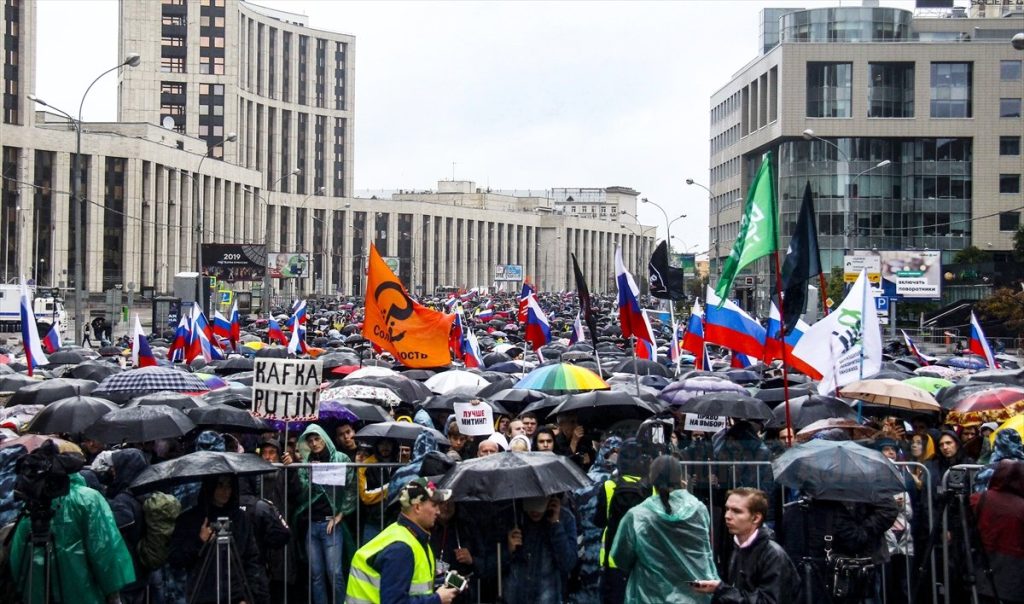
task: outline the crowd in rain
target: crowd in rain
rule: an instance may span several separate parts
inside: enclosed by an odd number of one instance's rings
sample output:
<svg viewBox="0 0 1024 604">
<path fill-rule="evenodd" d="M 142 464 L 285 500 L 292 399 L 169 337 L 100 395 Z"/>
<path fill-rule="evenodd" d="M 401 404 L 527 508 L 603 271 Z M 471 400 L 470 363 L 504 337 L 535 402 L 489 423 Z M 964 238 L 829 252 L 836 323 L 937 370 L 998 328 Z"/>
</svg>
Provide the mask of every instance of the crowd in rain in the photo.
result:
<svg viewBox="0 0 1024 604">
<path fill-rule="evenodd" d="M 376 602 L 505 602 L 516 604 L 627 602 L 967 602 L 1024 602 L 1024 370 L 987 370 L 966 352 L 927 363 L 892 341 L 881 373 L 825 396 L 807 376 L 783 371 L 778 361 L 736 369 L 728 351 L 709 346 L 709 368 L 696 370 L 689 355 L 674 360 L 664 345 L 653 360 L 640 360 L 618 330 L 614 298 L 593 296 L 599 329 L 583 342 L 570 337 L 577 306 L 575 292 L 537 296 L 551 322 L 552 342 L 534 351 L 523 339 L 516 293 L 421 299 L 440 311 L 460 307 L 483 352 L 481 367 L 406 368 L 362 337 L 360 300 L 310 300 L 306 357 L 322 361 L 323 383 L 316 417 L 276 420 L 252 416 L 253 366 L 261 358 L 292 358 L 285 347 L 267 342 L 268 319 L 247 317 L 237 351 L 222 360 L 172 364 L 164 358 L 174 332 L 149 335 L 157 367 L 132 368 L 129 339 L 64 346 L 29 378 L 17 344 L 0 353 L 0 526 L 3 545 L 0 602 L 264 603 L 357 601 L 351 583 L 371 564 L 356 553 L 394 524 L 415 520 L 429 549 L 436 584 L 421 596 L 383 580 Z M 467 405 L 488 407 L 488 434 L 464 434 L 455 409 Z M 671 324 L 653 319 L 658 342 L 672 342 Z M 452 571 L 468 581 L 458 589 L 440 586 Z"/>
</svg>

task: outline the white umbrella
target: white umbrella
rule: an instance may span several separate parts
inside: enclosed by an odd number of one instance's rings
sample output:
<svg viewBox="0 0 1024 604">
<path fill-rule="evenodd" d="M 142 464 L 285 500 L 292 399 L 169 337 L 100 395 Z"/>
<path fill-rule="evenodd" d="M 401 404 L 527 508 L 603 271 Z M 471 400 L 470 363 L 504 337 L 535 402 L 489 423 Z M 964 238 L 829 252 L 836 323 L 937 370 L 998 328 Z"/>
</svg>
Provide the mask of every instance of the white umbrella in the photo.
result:
<svg viewBox="0 0 1024 604">
<path fill-rule="evenodd" d="M 424 384 L 435 394 L 465 394 L 471 396 L 490 383 L 478 374 L 472 372 L 453 370 L 439 373 L 429 378 Z"/>
</svg>

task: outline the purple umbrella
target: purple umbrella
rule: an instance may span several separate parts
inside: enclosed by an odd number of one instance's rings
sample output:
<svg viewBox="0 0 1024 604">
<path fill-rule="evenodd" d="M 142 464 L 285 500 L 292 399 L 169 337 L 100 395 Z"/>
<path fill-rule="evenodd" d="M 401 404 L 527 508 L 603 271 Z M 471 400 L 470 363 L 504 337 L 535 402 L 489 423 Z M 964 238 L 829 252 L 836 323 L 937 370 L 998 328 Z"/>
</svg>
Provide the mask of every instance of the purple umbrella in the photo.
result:
<svg viewBox="0 0 1024 604">
<path fill-rule="evenodd" d="M 659 395 L 659 399 L 670 405 L 680 405 L 691 399 L 705 394 L 731 392 L 745 395 L 749 394 L 746 388 L 728 380 L 709 376 L 699 376 L 668 385 Z"/>
</svg>

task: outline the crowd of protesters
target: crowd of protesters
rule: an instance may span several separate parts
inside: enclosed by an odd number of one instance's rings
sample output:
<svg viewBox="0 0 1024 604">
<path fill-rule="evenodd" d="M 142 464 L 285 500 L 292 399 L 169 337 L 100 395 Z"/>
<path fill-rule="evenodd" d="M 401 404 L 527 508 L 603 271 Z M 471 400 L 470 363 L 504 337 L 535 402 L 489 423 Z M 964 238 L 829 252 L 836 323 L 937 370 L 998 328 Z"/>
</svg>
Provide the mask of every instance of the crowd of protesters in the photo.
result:
<svg viewBox="0 0 1024 604">
<path fill-rule="evenodd" d="M 0 491 L 0 520 L 9 530 L 0 600 L 142 603 L 231 602 L 493 602 L 540 604 L 563 602 L 872 602 L 929 601 L 932 571 L 924 557 L 947 543 L 952 577 L 947 586 L 953 602 L 967 601 L 972 586 L 960 570 L 970 552 L 956 523 L 970 524 L 987 556 L 975 561 L 994 572 L 990 582 L 979 568 L 975 584 L 982 599 L 1022 602 L 1024 550 L 1024 453 L 1019 432 L 1002 429 L 991 443 L 992 424 L 961 428 L 932 417 L 868 417 L 866 424 L 876 436 L 861 442 L 901 465 L 907 491 L 886 502 L 860 503 L 814 499 L 776 484 L 768 463 L 793 445 L 786 431 L 750 420 L 733 420 L 715 434 L 685 430 L 684 416 L 671 408 L 627 430 L 587 424 L 571 413 L 550 416 L 529 412 L 495 417 L 493 435 L 467 437 L 454 417 L 433 417 L 413 401 L 386 408 L 394 420 L 419 424 L 447 437 L 447 445 L 425 430 L 411 443 L 385 439 L 361 442 L 358 421 L 316 421 L 300 431 L 247 434 L 207 431 L 172 441 L 136 443 L 108 450 L 94 440 L 70 438 L 49 454 L 69 468 L 70 491 L 54 500 L 51 525 L 59 554 L 47 571 L 57 570 L 49 600 L 42 587 L 39 545 L 31 540 L 33 522 L 7 488 Z M 436 484 L 459 463 L 508 451 L 537 452 L 562 457 L 588 475 L 591 486 L 545 497 L 508 498 L 498 503 L 452 501 Z M 215 475 L 161 492 L 137 494 L 128 487 L 145 468 L 198 449 L 258 455 L 280 469 L 260 476 Z M 939 485 L 953 465 L 982 463 L 963 511 Z M 835 571 L 822 562 L 835 555 L 864 562 L 867 569 L 845 593 L 837 593 Z M 26 451 L 0 448 L 0 485 L 13 485 L 17 461 Z M 316 464 L 344 464 L 344 478 L 328 486 L 315 480 Z M 357 308 L 331 313 L 318 338 L 359 317 Z M 470 579 L 465 591 L 441 584 L 450 570 Z M 817 440 L 851 440 L 848 430 L 819 431 Z M 541 298 L 554 315 L 567 298 L 553 295 Z M 946 534 L 936 528 L 945 510 L 954 518 Z M 205 547 L 230 534 L 229 549 Z M 423 587 L 423 563 L 430 567 L 428 586 Z"/>
</svg>

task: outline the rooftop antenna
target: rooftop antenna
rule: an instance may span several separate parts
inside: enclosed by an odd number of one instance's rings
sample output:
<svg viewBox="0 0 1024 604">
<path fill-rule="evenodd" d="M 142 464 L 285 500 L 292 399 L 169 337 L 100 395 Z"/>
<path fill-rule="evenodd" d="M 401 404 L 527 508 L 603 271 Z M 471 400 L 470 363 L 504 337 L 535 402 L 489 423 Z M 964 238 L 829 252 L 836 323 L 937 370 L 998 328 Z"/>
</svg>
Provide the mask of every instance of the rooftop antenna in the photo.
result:
<svg viewBox="0 0 1024 604">
<path fill-rule="evenodd" d="M 456 162 L 453 161 L 452 164 L 452 180 L 454 183 L 455 179 L 455 172 Z"/>
</svg>

